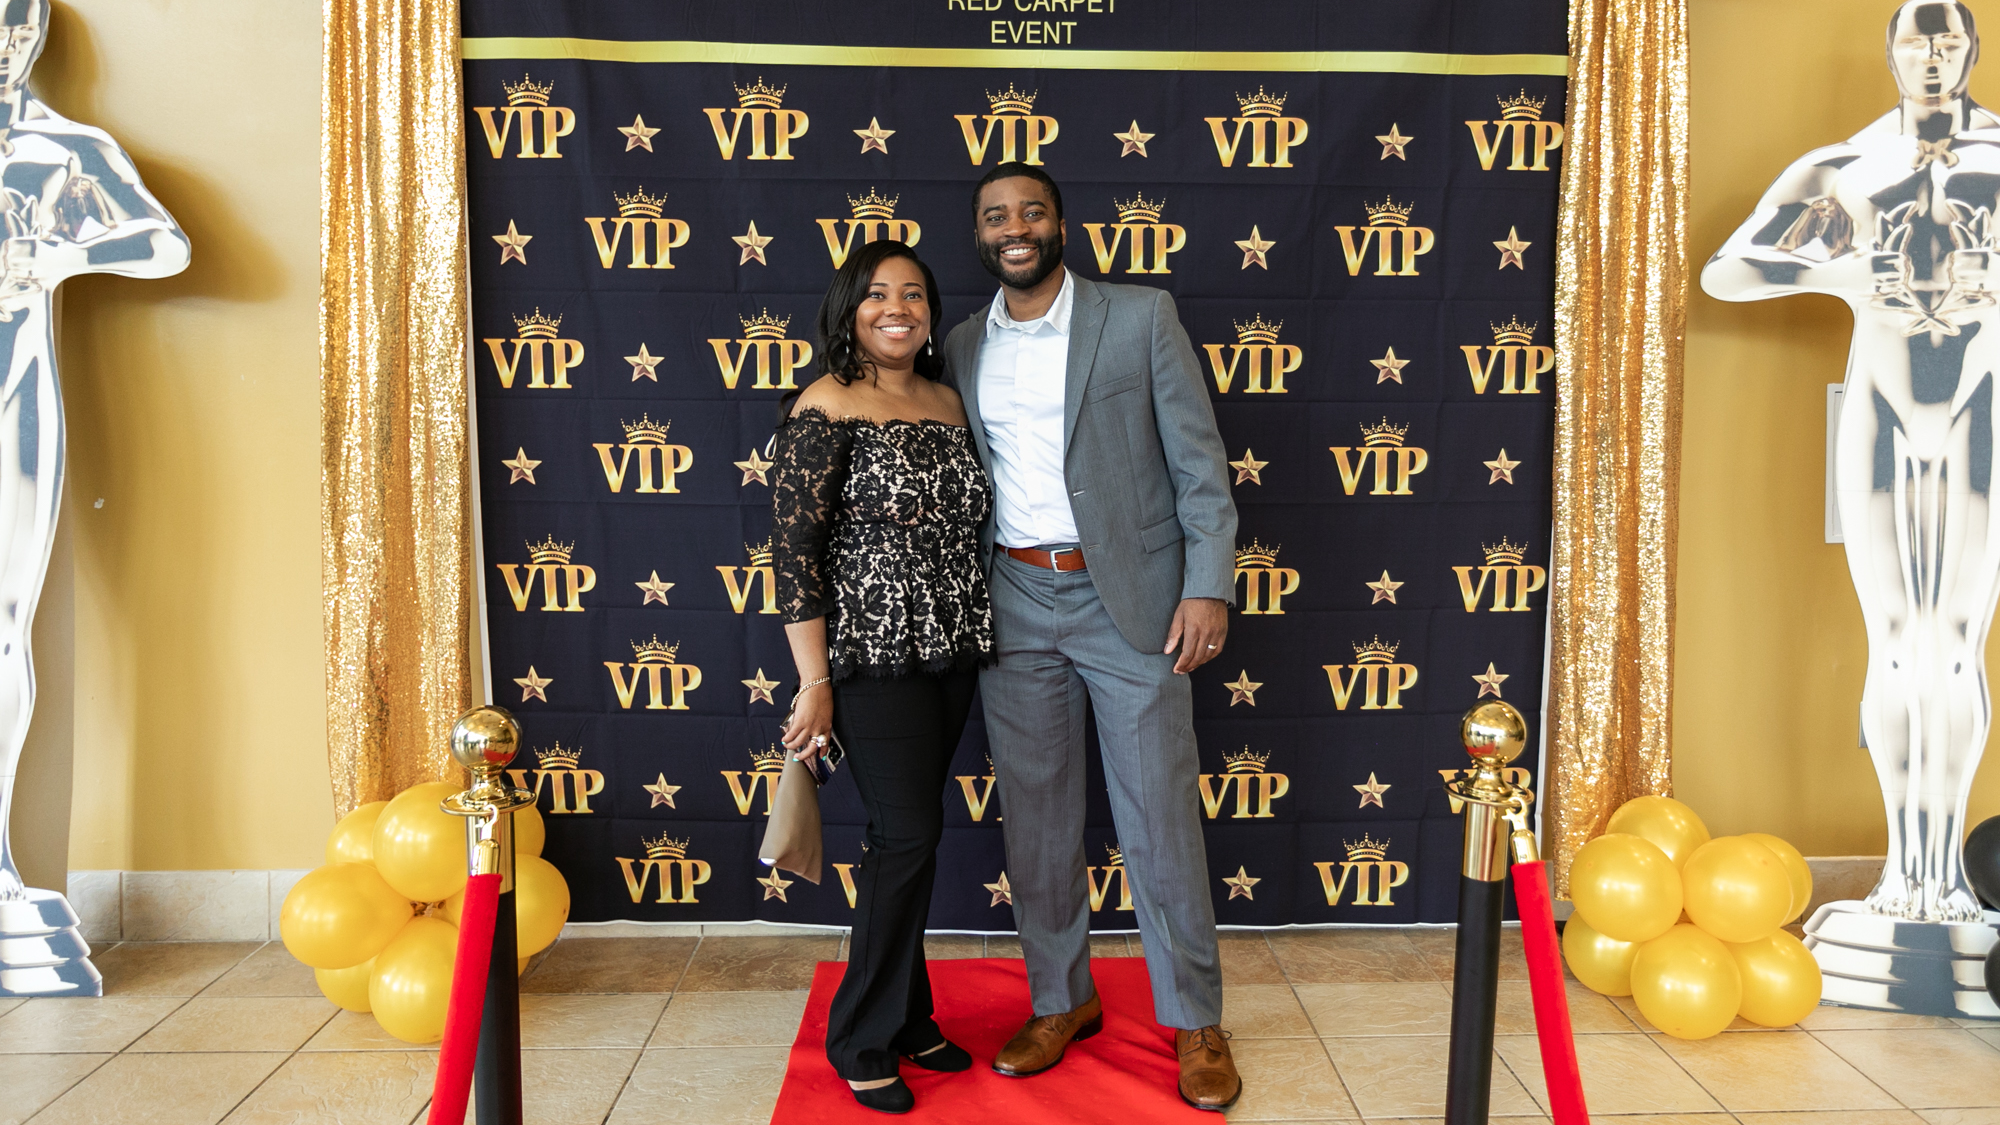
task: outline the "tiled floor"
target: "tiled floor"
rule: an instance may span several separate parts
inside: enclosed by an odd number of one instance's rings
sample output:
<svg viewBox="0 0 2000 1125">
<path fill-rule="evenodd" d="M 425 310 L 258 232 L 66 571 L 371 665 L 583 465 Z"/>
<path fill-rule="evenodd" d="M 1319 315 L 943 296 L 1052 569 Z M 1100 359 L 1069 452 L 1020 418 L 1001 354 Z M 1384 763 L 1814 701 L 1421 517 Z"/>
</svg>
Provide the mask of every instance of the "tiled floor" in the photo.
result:
<svg viewBox="0 0 2000 1125">
<path fill-rule="evenodd" d="M 387 1038 L 368 1017 L 339 1012 L 317 994 L 311 974 L 275 943 L 126 944 L 98 952 L 108 994 L 97 1000 L 0 1000 L 0 1125 L 240 1123 L 400 1125 L 424 1119 L 435 1055 Z M 815 962 L 842 954 L 839 936 L 566 939 L 538 960 L 522 983 L 526 1119 L 536 1125 L 730 1125 L 768 1121 Z M 1623 1125 L 2000 1125 L 2000 1026 L 1822 1008 L 1795 1029 L 1763 1030 L 1742 1025 L 1712 1040 L 1686 1043 L 1654 1033 L 1629 1001 L 1608 1001 L 1571 984 L 1571 1004 L 1592 1115 Z M 1247 1091 L 1229 1118 L 1240 1121 L 1384 1122 L 1441 1116 L 1453 935 L 1449 930 L 1336 930 L 1224 935 L 1225 1014 Z M 1544 1121 L 1545 1098 L 1525 976 L 1517 945 L 1503 961 L 1493 1115 Z M 931 957 L 1019 956 L 1014 939 L 938 936 L 927 943 Z M 1095 938 L 1099 956 L 1136 954 L 1136 939 Z"/>
</svg>

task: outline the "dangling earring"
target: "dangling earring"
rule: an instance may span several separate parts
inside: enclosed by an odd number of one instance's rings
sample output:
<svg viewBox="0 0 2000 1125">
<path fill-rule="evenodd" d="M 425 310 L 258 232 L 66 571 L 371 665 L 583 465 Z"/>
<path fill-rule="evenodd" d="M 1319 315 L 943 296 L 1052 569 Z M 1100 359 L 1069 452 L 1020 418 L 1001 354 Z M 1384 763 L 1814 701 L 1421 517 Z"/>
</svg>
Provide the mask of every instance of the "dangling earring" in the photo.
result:
<svg viewBox="0 0 2000 1125">
<path fill-rule="evenodd" d="M 934 339 L 927 336 L 925 347 L 925 354 L 929 355 L 934 353 Z"/>
</svg>

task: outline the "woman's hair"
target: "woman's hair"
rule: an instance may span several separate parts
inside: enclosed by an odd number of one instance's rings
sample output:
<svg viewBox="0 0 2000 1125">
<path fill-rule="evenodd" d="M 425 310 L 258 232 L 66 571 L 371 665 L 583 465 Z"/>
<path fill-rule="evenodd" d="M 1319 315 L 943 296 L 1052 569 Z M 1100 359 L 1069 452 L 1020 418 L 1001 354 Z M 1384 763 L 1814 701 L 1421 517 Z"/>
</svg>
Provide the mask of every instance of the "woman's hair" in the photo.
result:
<svg viewBox="0 0 2000 1125">
<path fill-rule="evenodd" d="M 880 240 L 866 244 L 851 254 L 833 278 L 817 316 L 819 370 L 846 386 L 865 375 L 865 358 L 853 339 L 856 316 L 879 266 L 892 258 L 906 258 L 915 263 L 923 278 L 930 314 L 932 338 L 915 357 L 914 369 L 918 375 L 936 382 L 944 372 L 943 350 L 934 341 L 943 319 L 942 304 L 933 273 L 908 244 L 892 240 Z"/>
</svg>

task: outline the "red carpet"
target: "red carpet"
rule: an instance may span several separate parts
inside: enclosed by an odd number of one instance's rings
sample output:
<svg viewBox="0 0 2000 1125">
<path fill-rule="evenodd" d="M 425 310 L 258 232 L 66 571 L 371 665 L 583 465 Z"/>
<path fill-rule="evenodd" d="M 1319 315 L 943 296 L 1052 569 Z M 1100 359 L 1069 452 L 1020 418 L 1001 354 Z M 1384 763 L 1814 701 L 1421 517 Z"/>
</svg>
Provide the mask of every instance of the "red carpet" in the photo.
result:
<svg viewBox="0 0 2000 1125">
<path fill-rule="evenodd" d="M 938 1022 L 949 1039 L 974 1055 L 974 1065 L 968 1073 L 938 1074 L 904 1063 L 901 1073 L 916 1096 L 916 1109 L 900 1120 L 968 1125 L 1058 1125 L 1174 1121 L 1217 1125 L 1221 1115 L 1194 1110 L 1179 1099 L 1172 1031 L 1155 1024 L 1149 982 L 1143 958 L 1092 959 L 1091 971 L 1105 1006 L 1104 1030 L 1084 1042 L 1072 1044 L 1062 1063 L 1045 1073 L 1024 1079 L 1002 1077 L 989 1069 L 992 1058 L 1032 1013 L 1023 962 L 1017 959 L 948 959 L 929 962 Z M 772 1119 L 773 1125 L 879 1125 L 890 1117 L 859 1106 L 825 1058 L 824 1043 L 829 1005 L 846 965 L 822 961 L 818 969 Z"/>
</svg>

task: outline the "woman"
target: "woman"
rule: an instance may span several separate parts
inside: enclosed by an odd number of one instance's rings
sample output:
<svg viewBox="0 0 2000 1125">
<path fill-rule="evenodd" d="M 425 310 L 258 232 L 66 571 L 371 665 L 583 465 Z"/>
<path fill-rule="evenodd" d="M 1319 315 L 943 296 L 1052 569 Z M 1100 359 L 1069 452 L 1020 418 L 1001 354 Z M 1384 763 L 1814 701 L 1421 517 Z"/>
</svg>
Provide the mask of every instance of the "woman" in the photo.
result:
<svg viewBox="0 0 2000 1125">
<path fill-rule="evenodd" d="M 967 718 L 979 666 L 993 655 L 990 607 L 977 553 L 978 531 L 991 506 L 990 486 L 975 454 L 958 394 L 939 382 L 945 362 L 931 334 L 942 313 L 932 271 L 902 242 L 876 241 L 852 254 L 834 278 L 818 316 L 820 377 L 790 403 L 778 428 L 774 505 L 777 593 L 800 680 L 795 709 L 782 741 L 801 760 L 811 761 L 836 735 L 868 813 L 867 851 L 858 876 L 848 969 L 831 1005 L 827 1056 L 862 1106 L 906 1113 L 915 1097 L 897 1074 L 901 1058 L 937 1072 L 966 1070 L 971 1056 L 946 1040 L 935 1022 L 922 938 L 932 893 L 948 768 Z"/>
</svg>

